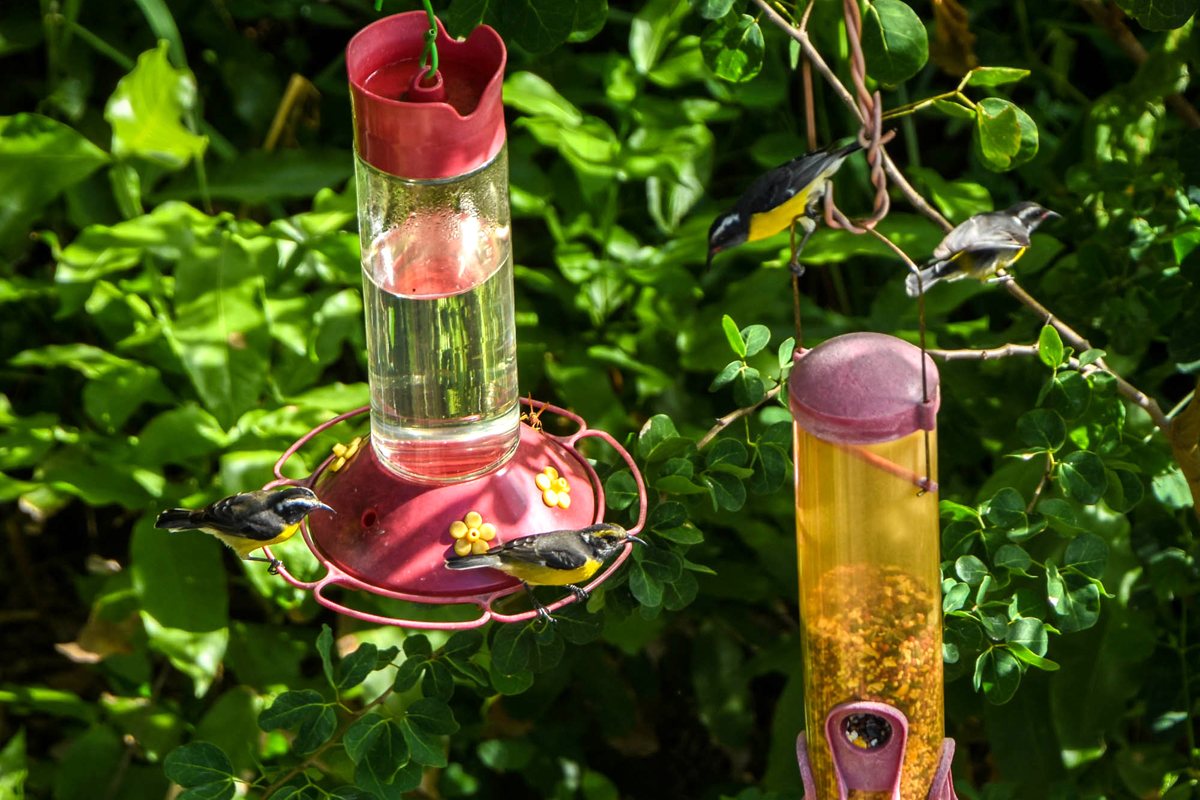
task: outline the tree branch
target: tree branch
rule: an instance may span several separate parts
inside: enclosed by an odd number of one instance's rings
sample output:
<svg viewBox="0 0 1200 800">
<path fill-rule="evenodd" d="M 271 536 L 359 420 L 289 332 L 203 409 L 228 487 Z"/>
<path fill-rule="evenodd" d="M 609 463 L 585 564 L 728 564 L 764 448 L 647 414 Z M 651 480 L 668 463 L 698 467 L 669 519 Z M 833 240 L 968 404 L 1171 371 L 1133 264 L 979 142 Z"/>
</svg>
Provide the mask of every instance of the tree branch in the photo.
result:
<svg viewBox="0 0 1200 800">
<path fill-rule="evenodd" d="M 724 429 L 737 420 L 750 414 L 777 396 L 780 392 L 784 384 L 780 383 L 765 393 L 764 398 L 752 406 L 740 408 L 718 419 L 716 425 L 707 432 L 697 443 L 697 450 L 702 449 Z"/>
<path fill-rule="evenodd" d="M 1078 0 L 1079 4 L 1100 27 L 1107 31 L 1119 48 L 1125 52 L 1139 68 L 1148 58 L 1148 53 L 1123 20 L 1124 15 L 1117 6 L 1106 6 L 1099 0 Z M 1184 122 L 1189 128 L 1196 129 L 1200 128 L 1200 113 L 1182 94 L 1174 93 L 1165 97 L 1165 102 Z"/>
</svg>

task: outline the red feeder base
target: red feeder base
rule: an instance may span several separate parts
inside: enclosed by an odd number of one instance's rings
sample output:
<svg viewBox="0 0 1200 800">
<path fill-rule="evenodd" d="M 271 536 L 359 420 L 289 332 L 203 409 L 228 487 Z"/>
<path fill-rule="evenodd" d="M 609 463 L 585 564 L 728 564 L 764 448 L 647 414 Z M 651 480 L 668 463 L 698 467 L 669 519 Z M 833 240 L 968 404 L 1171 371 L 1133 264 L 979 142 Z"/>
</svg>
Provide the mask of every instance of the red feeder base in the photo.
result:
<svg viewBox="0 0 1200 800">
<path fill-rule="evenodd" d="M 511 616 L 492 611 L 492 601 L 521 589 L 520 582 L 496 570 L 451 571 L 443 566 L 457 542 L 481 541 L 494 532 L 489 547 L 528 534 L 585 527 L 603 520 L 604 494 L 596 472 L 575 448 L 582 438 L 599 438 L 612 446 L 631 468 L 639 489 L 640 514 L 630 533 L 638 533 L 645 521 L 646 499 L 643 481 L 631 457 L 608 433 L 588 429 L 581 418 L 550 405 L 521 401 L 575 421 L 580 429 L 568 436 L 553 436 L 523 424 L 517 452 L 502 468 L 482 477 L 454 484 L 428 485 L 407 482 L 382 465 L 367 442 L 346 459 L 332 454 L 306 479 L 295 481 L 281 476 L 286 460 L 317 434 L 337 423 L 370 410 L 366 407 L 338 416 L 302 437 L 276 462 L 274 486 L 287 484 L 309 486 L 337 512 L 307 519 L 302 529 L 305 541 L 328 574 L 313 583 L 298 580 L 283 568 L 279 572 L 292 586 L 312 590 L 319 603 L 342 613 L 372 622 L 418 628 L 460 629 L 480 626 L 489 620 L 518 621 L 535 617 L 534 610 Z M 484 609 L 481 617 L 463 622 L 435 622 L 392 619 L 348 609 L 323 594 L 329 584 L 419 603 L 473 603 Z M 616 561 L 585 588 L 599 586 L 629 556 L 629 544 Z M 548 606 L 551 611 L 575 600 L 571 594 Z"/>
</svg>

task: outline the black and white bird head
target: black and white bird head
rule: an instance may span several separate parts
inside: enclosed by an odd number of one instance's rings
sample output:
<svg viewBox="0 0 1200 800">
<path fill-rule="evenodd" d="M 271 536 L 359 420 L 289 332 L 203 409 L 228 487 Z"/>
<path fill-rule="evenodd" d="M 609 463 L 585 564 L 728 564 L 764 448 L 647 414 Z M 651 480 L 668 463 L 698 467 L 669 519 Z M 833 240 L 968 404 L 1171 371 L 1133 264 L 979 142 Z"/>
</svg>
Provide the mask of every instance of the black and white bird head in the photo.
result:
<svg viewBox="0 0 1200 800">
<path fill-rule="evenodd" d="M 1005 213 L 1016 218 L 1031 234 L 1043 221 L 1061 219 L 1061 215 L 1047 209 L 1035 202 L 1029 201 L 1021 201 L 1006 209 Z"/>
<path fill-rule="evenodd" d="M 748 239 L 750 228 L 749 215 L 735 209 L 718 216 L 711 225 L 708 236 L 708 244 L 707 267 L 711 267 L 713 257 L 719 252 L 745 243 Z"/>
<path fill-rule="evenodd" d="M 276 513 L 285 520 L 288 525 L 298 524 L 303 518 L 316 509 L 323 509 L 333 511 L 331 507 L 319 501 L 314 492 L 306 487 L 294 486 L 272 492 L 270 499 L 271 506 Z"/>
<path fill-rule="evenodd" d="M 581 537 L 591 550 L 595 558 L 601 561 L 605 560 L 622 547 L 628 540 L 645 545 L 645 541 L 630 534 L 620 526 L 607 523 L 600 523 L 580 530 Z"/>
</svg>

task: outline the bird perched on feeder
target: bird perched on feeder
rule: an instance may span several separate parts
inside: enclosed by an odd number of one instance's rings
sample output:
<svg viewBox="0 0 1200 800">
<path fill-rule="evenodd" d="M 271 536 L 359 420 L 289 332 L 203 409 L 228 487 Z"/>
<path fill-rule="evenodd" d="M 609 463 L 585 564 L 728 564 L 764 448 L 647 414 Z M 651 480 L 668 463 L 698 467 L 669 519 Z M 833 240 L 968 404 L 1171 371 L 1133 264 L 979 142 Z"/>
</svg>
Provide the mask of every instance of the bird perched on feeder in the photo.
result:
<svg viewBox="0 0 1200 800">
<path fill-rule="evenodd" d="M 627 542 L 646 543 L 616 524 L 600 523 L 576 530 L 561 530 L 521 537 L 491 548 L 485 553 L 445 559 L 446 568 L 457 570 L 493 568 L 518 578 L 524 586 L 539 616 L 552 621 L 549 612 L 534 596 L 531 585 L 566 586 L 580 601 L 588 599 L 587 592 L 577 585 L 590 579 L 608 559 Z"/>
<path fill-rule="evenodd" d="M 180 508 L 166 510 L 159 515 L 155 523 L 155 528 L 176 530 L 199 529 L 216 537 L 234 550 L 242 560 L 269 562 L 268 572 L 278 574 L 280 560 L 251 556 L 255 550 L 289 540 L 297 531 L 301 520 L 317 508 L 333 512 L 332 508 L 318 500 L 309 488 L 294 486 L 278 490 L 260 490 L 236 494 L 216 501 L 201 510 L 192 510 Z"/>
<path fill-rule="evenodd" d="M 716 253 L 747 242 L 763 239 L 785 230 L 795 222 L 804 229 L 804 236 L 789 265 L 793 274 L 800 275 L 804 271 L 797 258 L 815 229 L 820 216 L 819 207 L 827 183 L 848 156 L 863 148 L 856 140 L 848 144 L 835 143 L 825 148 L 805 154 L 769 171 L 756 180 L 737 201 L 731 211 L 719 215 L 713 222 L 708 235 L 708 266 Z"/>
<path fill-rule="evenodd" d="M 1039 225 L 1048 219 L 1060 219 L 1060 215 L 1032 201 L 1022 201 L 1004 210 L 983 213 L 972 216 L 949 232 L 933 252 L 933 259 L 919 272 L 924 290 L 939 280 L 957 280 L 967 276 L 982 280 L 1012 280 L 1004 271 L 1019 259 L 1030 245 L 1030 236 Z M 917 276 L 910 273 L 906 279 L 906 292 L 911 297 L 917 297 L 919 292 Z"/>
</svg>

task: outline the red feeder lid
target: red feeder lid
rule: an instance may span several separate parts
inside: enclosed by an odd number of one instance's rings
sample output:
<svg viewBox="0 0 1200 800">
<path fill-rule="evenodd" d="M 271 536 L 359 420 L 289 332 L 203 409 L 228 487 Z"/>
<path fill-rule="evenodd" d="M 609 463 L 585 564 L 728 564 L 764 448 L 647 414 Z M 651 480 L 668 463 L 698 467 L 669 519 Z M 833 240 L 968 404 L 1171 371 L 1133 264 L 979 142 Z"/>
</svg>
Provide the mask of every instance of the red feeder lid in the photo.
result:
<svg viewBox="0 0 1200 800">
<path fill-rule="evenodd" d="M 401 178 L 419 180 L 448 178 L 471 172 L 494 158 L 505 141 L 505 133 L 501 90 L 506 59 L 506 48 L 496 31 L 485 25 L 478 26 L 464 42 L 451 39 L 438 19 L 436 44 L 439 56 L 438 75 L 415 81 L 429 23 L 427 14 L 421 10 L 386 17 L 362 29 L 348 44 L 346 55 L 353 107 L 356 147 L 359 155 L 375 168 Z"/>
<path fill-rule="evenodd" d="M 921 356 L 920 348 L 893 336 L 870 332 L 859 332 L 836 337 L 798 355 L 789 378 L 790 407 L 795 421 L 810 434 L 834 443 L 860 445 L 893 441 L 919 430 L 934 430 L 940 400 L 939 375 L 932 359 L 926 354 L 926 377 L 929 402 L 923 403 Z"/>
</svg>

